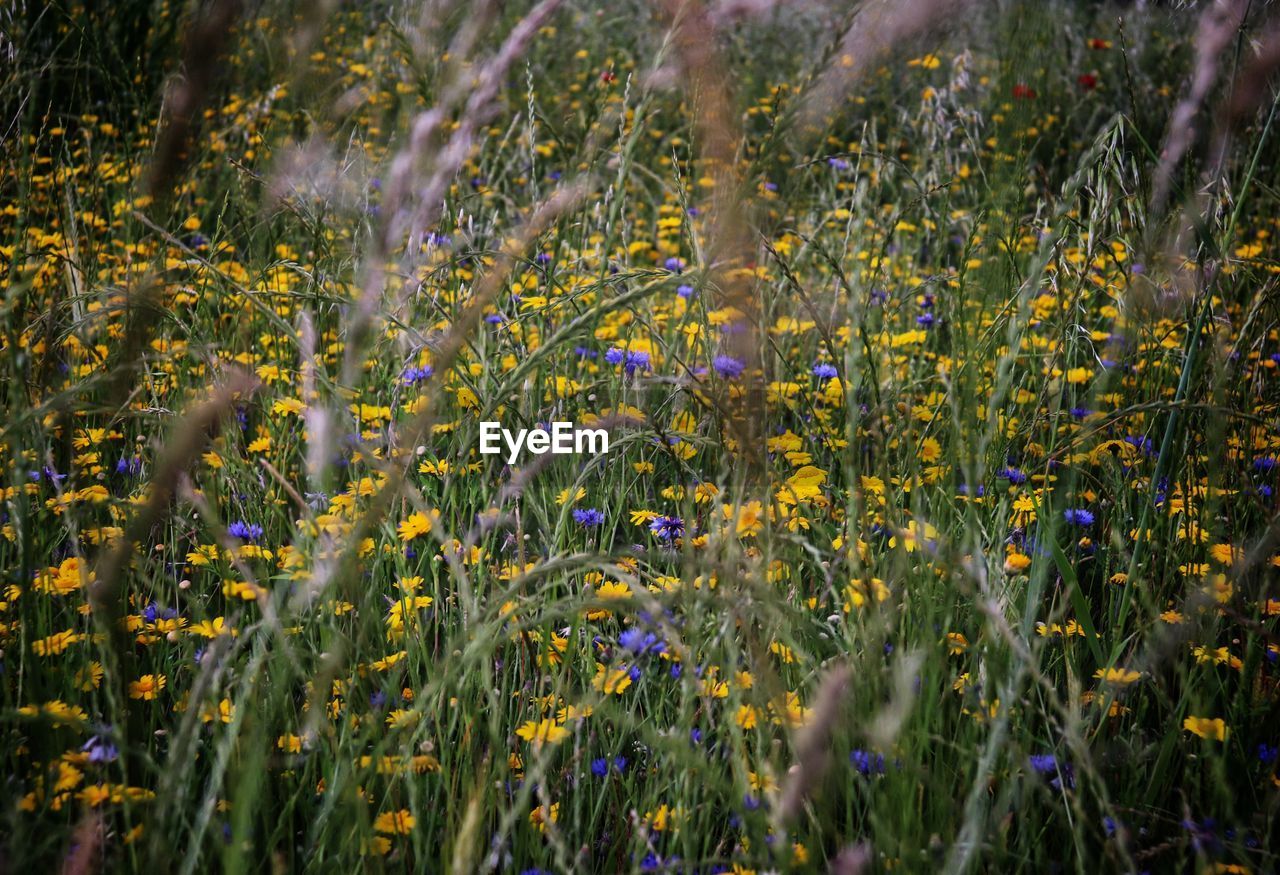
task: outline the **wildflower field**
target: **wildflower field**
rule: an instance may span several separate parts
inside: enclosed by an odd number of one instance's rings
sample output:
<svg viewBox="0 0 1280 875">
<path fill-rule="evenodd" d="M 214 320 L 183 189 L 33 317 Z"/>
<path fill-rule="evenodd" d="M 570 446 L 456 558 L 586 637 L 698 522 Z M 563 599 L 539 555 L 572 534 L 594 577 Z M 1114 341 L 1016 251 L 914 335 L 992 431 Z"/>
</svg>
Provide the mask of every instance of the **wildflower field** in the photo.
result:
<svg viewBox="0 0 1280 875">
<path fill-rule="evenodd" d="M 0 871 L 629 872 L 1276 872 L 1280 854 L 1280 131 L 1275 130 L 1280 14 L 1268 3 L 1117 4 L 1019 0 L 687 2 L 34 2 L 0 10 L 0 393 Z M 481 422 L 519 431 L 562 421 L 609 432 L 608 452 L 481 454 Z"/>
</svg>

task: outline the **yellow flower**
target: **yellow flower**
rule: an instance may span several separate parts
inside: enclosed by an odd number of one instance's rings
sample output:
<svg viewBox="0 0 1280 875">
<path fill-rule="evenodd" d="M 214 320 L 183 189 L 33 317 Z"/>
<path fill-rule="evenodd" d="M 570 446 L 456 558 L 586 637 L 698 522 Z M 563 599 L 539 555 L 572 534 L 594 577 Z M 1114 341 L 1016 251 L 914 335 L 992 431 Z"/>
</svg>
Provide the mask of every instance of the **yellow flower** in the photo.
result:
<svg viewBox="0 0 1280 875">
<path fill-rule="evenodd" d="M 1018 574 L 1028 568 L 1031 563 L 1030 557 L 1015 550 L 1011 550 L 1006 556 L 1004 564 L 1004 571 L 1008 574 Z"/>
<path fill-rule="evenodd" d="M 211 706 L 203 708 L 200 714 L 200 718 L 203 723 L 220 722 L 224 724 L 230 724 L 234 718 L 235 712 L 235 706 L 231 703 L 229 699 L 225 698 L 220 701 L 216 707 Z"/>
<path fill-rule="evenodd" d="M 628 599 L 632 598 L 633 593 L 628 585 L 619 581 L 607 581 L 598 587 L 596 593 L 598 597 L 603 600 L 615 600 Z"/>
<path fill-rule="evenodd" d="M 727 523 L 733 525 L 736 537 L 751 537 L 759 533 L 763 527 L 763 508 L 760 501 L 753 501 L 740 506 L 722 505 L 722 512 Z"/>
<path fill-rule="evenodd" d="M 632 679 L 626 668 L 607 670 L 604 665 L 597 663 L 597 672 L 592 681 L 593 688 L 602 692 L 607 695 L 612 694 L 619 695 L 632 685 Z"/>
<path fill-rule="evenodd" d="M 32 642 L 32 652 L 37 656 L 45 657 L 62 654 L 69 646 L 83 640 L 87 636 L 72 629 L 68 629 Z"/>
<path fill-rule="evenodd" d="M 915 552 L 922 542 L 929 547 L 938 537 L 938 530 L 927 522 L 920 526 L 915 519 L 909 521 L 905 529 L 901 530 L 903 546 L 907 552 Z M 897 547 L 898 536 L 890 537 L 889 547 Z"/>
<path fill-rule="evenodd" d="M 397 530 L 401 541 L 408 541 L 430 532 L 433 527 L 433 521 L 428 515 L 420 511 L 416 511 L 399 525 Z"/>
<path fill-rule="evenodd" d="M 416 819 L 412 813 L 406 809 L 390 812 L 380 813 L 375 820 L 374 829 L 380 833 L 406 835 L 411 832 L 416 824 Z"/>
<path fill-rule="evenodd" d="M 100 662 L 91 661 L 88 665 L 78 670 L 74 678 L 74 685 L 82 691 L 90 691 L 98 688 L 104 675 L 104 670 Z"/>
<path fill-rule="evenodd" d="M 821 496 L 821 488 L 826 478 L 826 472 L 813 466 L 804 466 L 794 473 L 776 493 L 775 498 L 782 505 L 792 505 Z"/>
<path fill-rule="evenodd" d="M 516 730 L 516 734 L 521 738 L 531 743 L 536 747 L 540 747 L 545 743 L 555 744 L 567 737 L 570 733 L 567 729 L 552 720 L 544 719 L 540 721 L 528 721 Z"/>
<path fill-rule="evenodd" d="M 558 494 L 555 500 L 557 505 L 563 505 L 567 503 L 575 503 L 586 496 L 586 489 L 580 487 L 574 492 L 571 487 L 563 490 Z"/>
<path fill-rule="evenodd" d="M 49 567 L 36 578 L 35 587 L 37 591 L 52 595 L 64 595 L 76 591 L 94 579 L 94 573 L 78 558 L 73 556 L 66 559 L 57 568 Z"/>
<path fill-rule="evenodd" d="M 131 698 L 142 700 L 154 700 L 159 692 L 166 687 L 166 679 L 164 675 L 145 674 L 135 681 L 129 682 L 128 691 Z"/>
<path fill-rule="evenodd" d="M 1118 668 L 1099 669 L 1094 673 L 1094 677 L 1107 683 L 1122 685 L 1127 685 L 1135 682 L 1141 678 L 1142 674 L 1134 670 L 1116 667 Z"/>
<path fill-rule="evenodd" d="M 931 437 L 925 439 L 921 444 L 919 454 L 920 460 L 926 463 L 933 463 L 939 460 L 942 455 L 941 447 L 938 441 Z"/>
<path fill-rule="evenodd" d="M 1222 718 L 1192 717 L 1185 718 L 1183 725 L 1184 729 L 1202 738 L 1220 741 L 1225 741 L 1230 731 Z"/>
<path fill-rule="evenodd" d="M 420 713 L 411 710 L 397 709 L 390 712 L 385 722 L 388 727 L 394 729 L 399 729 L 411 727 L 419 721 Z"/>
</svg>

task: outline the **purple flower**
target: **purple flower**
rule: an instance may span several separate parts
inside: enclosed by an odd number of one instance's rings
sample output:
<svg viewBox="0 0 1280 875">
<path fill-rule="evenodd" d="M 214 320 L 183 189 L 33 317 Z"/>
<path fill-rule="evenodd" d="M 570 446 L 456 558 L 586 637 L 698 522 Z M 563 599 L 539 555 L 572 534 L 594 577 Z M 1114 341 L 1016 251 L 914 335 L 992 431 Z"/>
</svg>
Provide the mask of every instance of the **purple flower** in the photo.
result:
<svg viewBox="0 0 1280 875">
<path fill-rule="evenodd" d="M 1027 480 L 1026 474 L 1015 468 L 1011 467 L 1007 467 L 996 475 L 1007 480 L 1013 485 L 1020 485 Z"/>
<path fill-rule="evenodd" d="M 665 260 L 664 265 L 666 270 L 676 273 L 682 273 L 686 265 L 685 261 L 677 257 L 670 257 Z"/>
<path fill-rule="evenodd" d="M 1030 756 L 1028 761 L 1031 768 L 1039 774 L 1043 775 L 1056 774 L 1057 770 L 1057 764 L 1056 757 L 1051 754 L 1034 754 Z"/>
<path fill-rule="evenodd" d="M 592 508 L 583 508 L 581 509 L 575 509 L 572 514 L 574 521 L 584 528 L 596 527 L 602 525 L 605 519 L 603 512 L 598 509 Z"/>
<path fill-rule="evenodd" d="M 670 542 L 678 538 L 684 533 L 685 527 L 683 520 L 675 516 L 659 516 L 651 522 L 649 528 L 660 539 Z"/>
<path fill-rule="evenodd" d="M 850 763 L 864 776 L 869 776 L 873 774 L 882 774 L 886 771 L 884 754 L 872 754 L 856 748 L 850 754 Z"/>
<path fill-rule="evenodd" d="M 718 355 L 713 360 L 713 366 L 716 371 L 723 379 L 734 380 L 741 376 L 745 369 L 745 364 L 732 356 L 724 355 Z"/>
<path fill-rule="evenodd" d="M 235 521 L 229 526 L 227 531 L 230 536 L 244 541 L 253 542 L 257 541 L 263 534 L 263 530 L 262 526 L 255 524 L 250 524 L 243 521 Z"/>
<path fill-rule="evenodd" d="M 1062 789 L 1064 779 L 1067 787 L 1074 787 L 1074 775 L 1072 766 L 1068 763 L 1059 763 L 1053 754 L 1038 754 L 1029 756 L 1028 761 L 1031 768 L 1042 777 L 1051 778 L 1049 782 L 1054 789 Z"/>
<path fill-rule="evenodd" d="M 1063 515 L 1065 520 L 1068 524 L 1077 525 L 1081 527 L 1087 527 L 1091 525 L 1095 522 L 1095 515 L 1086 509 L 1066 509 Z"/>
<path fill-rule="evenodd" d="M 617 347 L 608 350 L 605 355 L 606 361 L 613 365 L 622 364 L 627 375 L 631 375 L 637 370 L 648 370 L 650 366 L 650 356 L 647 352 L 635 350 L 627 350 Z"/>
<path fill-rule="evenodd" d="M 621 633 L 619 637 L 619 645 L 638 657 L 648 652 L 663 653 L 666 649 L 666 644 L 653 633 L 633 627 Z"/>
<path fill-rule="evenodd" d="M 693 286 L 686 284 L 681 284 L 676 288 L 677 295 L 682 298 L 687 299 L 693 295 L 695 291 Z"/>
<path fill-rule="evenodd" d="M 90 763 L 99 764 L 114 762 L 119 756 L 118 748 L 114 744 L 95 734 L 81 748 L 82 752 L 87 752 Z"/>
<path fill-rule="evenodd" d="M 433 369 L 429 364 L 421 367 L 408 367 L 402 372 L 401 379 L 403 385 L 410 386 L 414 385 L 419 382 L 429 379 L 434 373 Z"/>
<path fill-rule="evenodd" d="M 812 369 L 813 375 L 820 380 L 828 380 L 838 376 L 838 372 L 835 366 L 829 363 L 821 362 L 814 365 Z"/>
</svg>

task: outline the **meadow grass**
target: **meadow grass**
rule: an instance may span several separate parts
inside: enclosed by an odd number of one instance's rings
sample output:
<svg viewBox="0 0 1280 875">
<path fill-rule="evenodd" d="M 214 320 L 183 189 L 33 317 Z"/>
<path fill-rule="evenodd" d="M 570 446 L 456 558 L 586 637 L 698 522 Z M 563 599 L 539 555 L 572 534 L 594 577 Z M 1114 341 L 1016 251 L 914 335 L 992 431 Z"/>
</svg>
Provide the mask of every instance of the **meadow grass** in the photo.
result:
<svg viewBox="0 0 1280 875">
<path fill-rule="evenodd" d="M 1048 2 L 937 5 L 944 24 L 873 57 L 846 54 L 857 5 L 535 4 L 174 5 L 22 6 L 8 14 L 1 224 L 4 503 L 0 544 L 0 869 L 452 872 L 1275 871 L 1278 790 L 1277 567 L 1280 159 L 1272 91 L 1227 141 L 1213 109 L 1250 59 L 1265 4 L 1242 16 L 1185 161 L 1160 152 L 1197 60 L 1197 10 Z M 607 455 L 480 456 L 481 421 L 518 429 L 562 420 L 611 430 Z"/>
</svg>

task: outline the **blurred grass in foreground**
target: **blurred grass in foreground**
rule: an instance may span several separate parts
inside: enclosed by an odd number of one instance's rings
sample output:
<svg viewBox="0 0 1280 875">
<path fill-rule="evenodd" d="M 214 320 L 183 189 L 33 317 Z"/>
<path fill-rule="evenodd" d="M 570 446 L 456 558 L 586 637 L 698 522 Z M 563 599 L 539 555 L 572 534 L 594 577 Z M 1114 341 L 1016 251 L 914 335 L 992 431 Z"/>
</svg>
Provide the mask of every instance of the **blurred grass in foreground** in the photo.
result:
<svg viewBox="0 0 1280 875">
<path fill-rule="evenodd" d="M 838 37 L 860 25 L 845 7 L 770 8 L 575 4 L 307 8 L 206 3 L 194 17 L 161 3 L 32 7 L 11 15 L 0 230 L 3 281 L 0 753 L 5 763 L 0 868 L 453 871 L 1272 870 L 1276 867 L 1278 466 L 1277 158 L 1274 92 L 1214 164 L 1200 147 L 1171 169 L 1171 209 L 1151 208 L 1166 125 L 1195 65 L 1196 11 L 1005 2 L 962 9 L 949 29 L 870 60 L 843 53 Z M 519 429 L 559 419 L 611 427 L 612 452 L 598 458 L 530 456 L 514 469 L 476 451 L 482 419 Z M 1230 41 L 1216 95 L 1252 55 L 1253 18 Z M 230 20 L 226 58 L 211 49 Z"/>
</svg>

